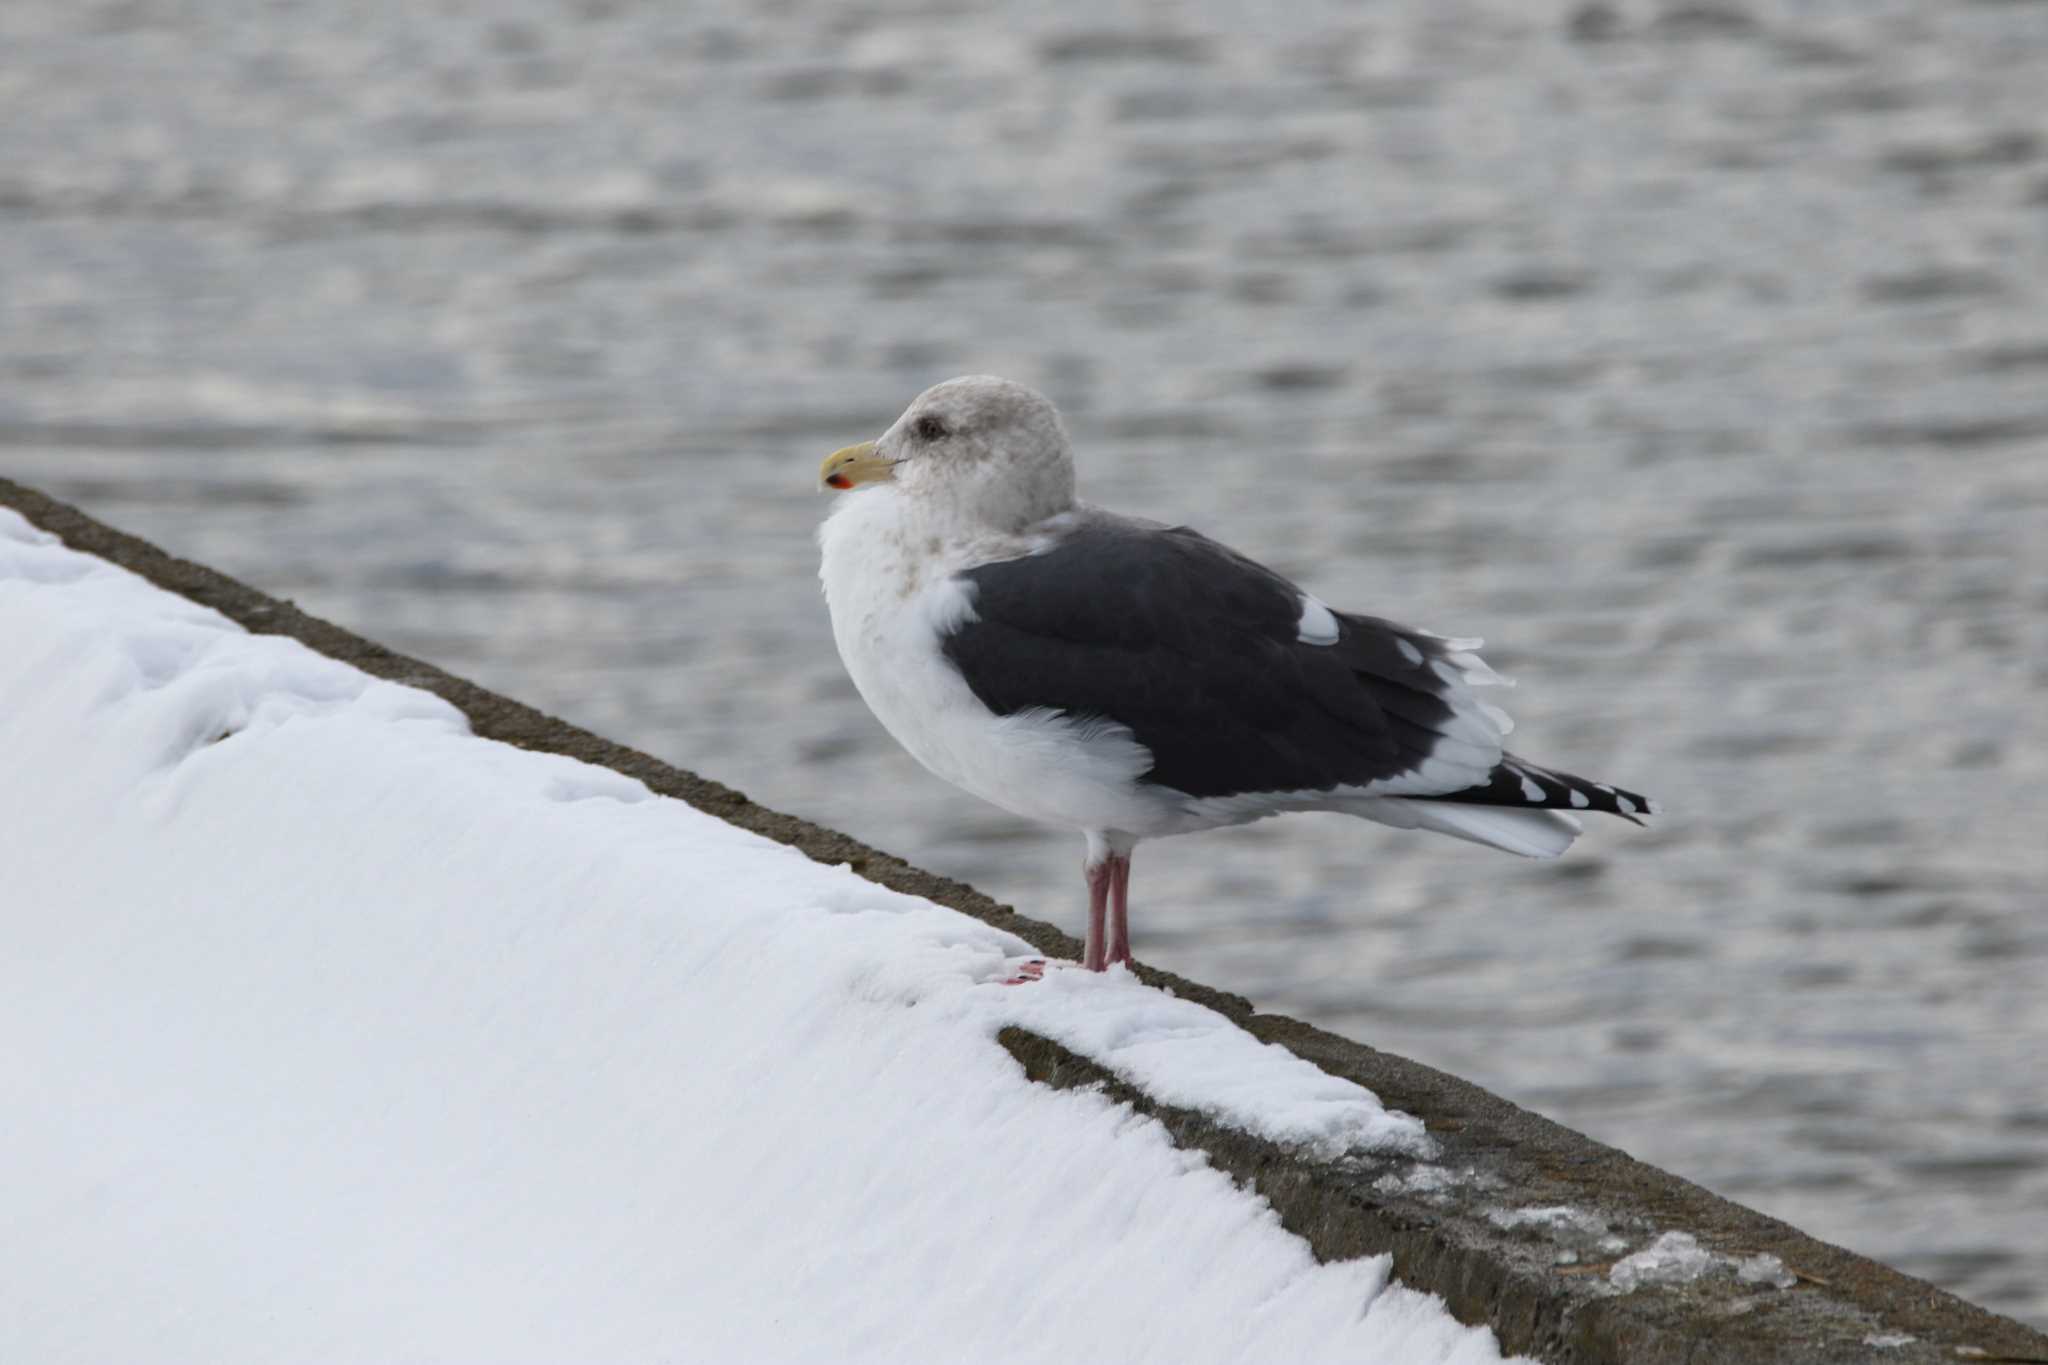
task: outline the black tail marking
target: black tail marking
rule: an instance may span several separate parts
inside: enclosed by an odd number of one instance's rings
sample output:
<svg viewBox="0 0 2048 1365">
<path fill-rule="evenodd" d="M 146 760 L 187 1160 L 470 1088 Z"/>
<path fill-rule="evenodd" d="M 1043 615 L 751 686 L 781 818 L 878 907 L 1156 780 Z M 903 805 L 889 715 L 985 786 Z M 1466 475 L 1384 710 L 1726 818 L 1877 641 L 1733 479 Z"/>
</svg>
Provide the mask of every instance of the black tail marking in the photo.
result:
<svg viewBox="0 0 2048 1365">
<path fill-rule="evenodd" d="M 1493 769 L 1486 784 L 1423 799 L 1518 808 L 1600 812 L 1614 815 L 1639 825 L 1645 822 L 1639 817 L 1660 814 L 1657 802 L 1638 793 L 1535 765 L 1512 755 L 1504 755 L 1502 762 Z"/>
</svg>

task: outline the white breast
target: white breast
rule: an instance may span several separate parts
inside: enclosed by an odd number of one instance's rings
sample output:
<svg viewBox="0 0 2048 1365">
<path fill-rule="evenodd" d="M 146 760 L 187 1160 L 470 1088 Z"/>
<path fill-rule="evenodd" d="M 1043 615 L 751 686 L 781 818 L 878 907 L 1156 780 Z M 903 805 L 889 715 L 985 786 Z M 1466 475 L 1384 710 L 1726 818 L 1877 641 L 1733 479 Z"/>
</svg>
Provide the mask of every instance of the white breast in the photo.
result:
<svg viewBox="0 0 2048 1365">
<path fill-rule="evenodd" d="M 969 550 L 919 524 L 914 508 L 892 488 L 880 487 L 846 496 L 821 528 L 822 580 L 839 653 L 859 693 L 890 734 L 930 771 L 975 795 L 1021 816 L 1067 827 L 1147 834 L 1168 814 L 1159 798 L 1135 783 L 1152 761 L 1123 726 L 1074 721 L 1041 710 L 998 717 L 982 705 L 942 652 L 943 635 L 973 616 L 972 586 L 954 576 L 960 568 L 989 558 L 986 545 Z"/>
</svg>

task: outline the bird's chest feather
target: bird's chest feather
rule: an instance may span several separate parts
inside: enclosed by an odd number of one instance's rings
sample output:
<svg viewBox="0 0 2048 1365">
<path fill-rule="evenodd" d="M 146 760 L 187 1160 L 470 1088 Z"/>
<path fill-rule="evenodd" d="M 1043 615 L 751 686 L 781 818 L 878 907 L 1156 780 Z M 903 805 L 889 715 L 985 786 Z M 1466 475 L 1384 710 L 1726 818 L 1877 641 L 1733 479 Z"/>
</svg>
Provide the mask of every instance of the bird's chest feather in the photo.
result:
<svg viewBox="0 0 2048 1365">
<path fill-rule="evenodd" d="M 899 514 L 893 496 L 880 490 L 853 498 L 821 527 L 822 577 L 838 651 L 860 694 L 888 730 L 926 765 L 944 773 L 955 767 L 946 745 L 941 718 L 982 708 L 942 654 L 942 638 L 971 612 L 971 588 L 952 574 L 952 556 L 941 538 Z"/>
</svg>

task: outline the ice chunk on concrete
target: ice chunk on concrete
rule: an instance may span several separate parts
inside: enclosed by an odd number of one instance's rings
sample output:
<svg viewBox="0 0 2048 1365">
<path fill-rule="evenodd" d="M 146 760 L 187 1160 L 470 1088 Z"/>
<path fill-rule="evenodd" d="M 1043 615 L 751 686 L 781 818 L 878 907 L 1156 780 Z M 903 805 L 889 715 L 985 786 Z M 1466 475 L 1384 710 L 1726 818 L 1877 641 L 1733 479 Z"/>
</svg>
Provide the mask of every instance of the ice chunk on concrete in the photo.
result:
<svg viewBox="0 0 2048 1365">
<path fill-rule="evenodd" d="M 1578 1232 L 1590 1236 L 1599 1236 L 1607 1231 L 1606 1221 L 1587 1211 L 1568 1206 L 1532 1206 L 1515 1209 L 1491 1209 L 1486 1216 L 1497 1227 L 1508 1229 L 1533 1226 L 1560 1232 Z"/>
<path fill-rule="evenodd" d="M 1498 1187 L 1501 1183 L 1499 1176 L 1470 1167 L 1457 1171 L 1419 1161 L 1403 1173 L 1389 1173 L 1379 1176 L 1373 1183 L 1373 1188 L 1383 1194 L 1416 1194 L 1438 1201 L 1448 1197 L 1450 1190 L 1466 1187 L 1484 1190 Z"/>
<path fill-rule="evenodd" d="M 1797 1283 L 1797 1276 L 1787 1269 L 1779 1258 L 1772 1254 L 1762 1253 L 1737 1263 L 1736 1270 L 1738 1279 L 1745 1284 L 1766 1284 L 1779 1289 L 1789 1289 Z"/>
<path fill-rule="evenodd" d="M 1620 1292 L 1627 1293 L 1644 1286 L 1681 1285 L 1693 1281 L 1710 1269 L 1715 1259 L 1711 1253 L 1700 1247 L 1692 1234 L 1674 1231 L 1662 1234 L 1651 1245 L 1624 1258 L 1612 1267 L 1609 1274 L 1610 1283 Z"/>
</svg>

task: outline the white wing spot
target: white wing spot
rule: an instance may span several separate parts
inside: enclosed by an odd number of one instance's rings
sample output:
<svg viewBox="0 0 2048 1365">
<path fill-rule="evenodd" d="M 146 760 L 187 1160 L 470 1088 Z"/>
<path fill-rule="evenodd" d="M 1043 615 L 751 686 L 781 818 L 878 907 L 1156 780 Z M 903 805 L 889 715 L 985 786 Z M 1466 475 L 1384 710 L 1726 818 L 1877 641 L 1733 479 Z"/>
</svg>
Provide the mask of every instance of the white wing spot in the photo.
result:
<svg viewBox="0 0 2048 1365">
<path fill-rule="evenodd" d="M 1445 655 L 1439 667 L 1440 671 L 1447 666 L 1455 671 L 1466 684 L 1475 686 L 1494 685 L 1509 685 L 1508 680 L 1497 673 L 1475 653 L 1468 651 L 1457 651 Z"/>
<path fill-rule="evenodd" d="M 1587 808 L 1591 804 L 1589 798 L 1580 790 L 1574 789 L 1569 792 L 1570 803 L 1576 808 Z"/>
<path fill-rule="evenodd" d="M 1543 788 L 1525 773 L 1520 773 L 1522 791 L 1525 799 L 1531 802 L 1541 802 L 1546 798 Z"/>
<path fill-rule="evenodd" d="M 1402 655 L 1411 667 L 1421 667 L 1424 662 L 1424 655 L 1412 642 L 1404 638 L 1396 637 L 1396 643 Z"/>
<path fill-rule="evenodd" d="M 1298 625 L 1298 640 L 1303 643 L 1321 646 L 1333 645 L 1339 641 L 1339 629 L 1335 616 L 1326 605 L 1311 595 L 1303 593 L 1301 597 L 1302 613 Z"/>
<path fill-rule="evenodd" d="M 1632 815 L 1638 812 L 1636 806 L 1628 797 L 1617 796 L 1617 804 L 1622 813 Z"/>
</svg>

